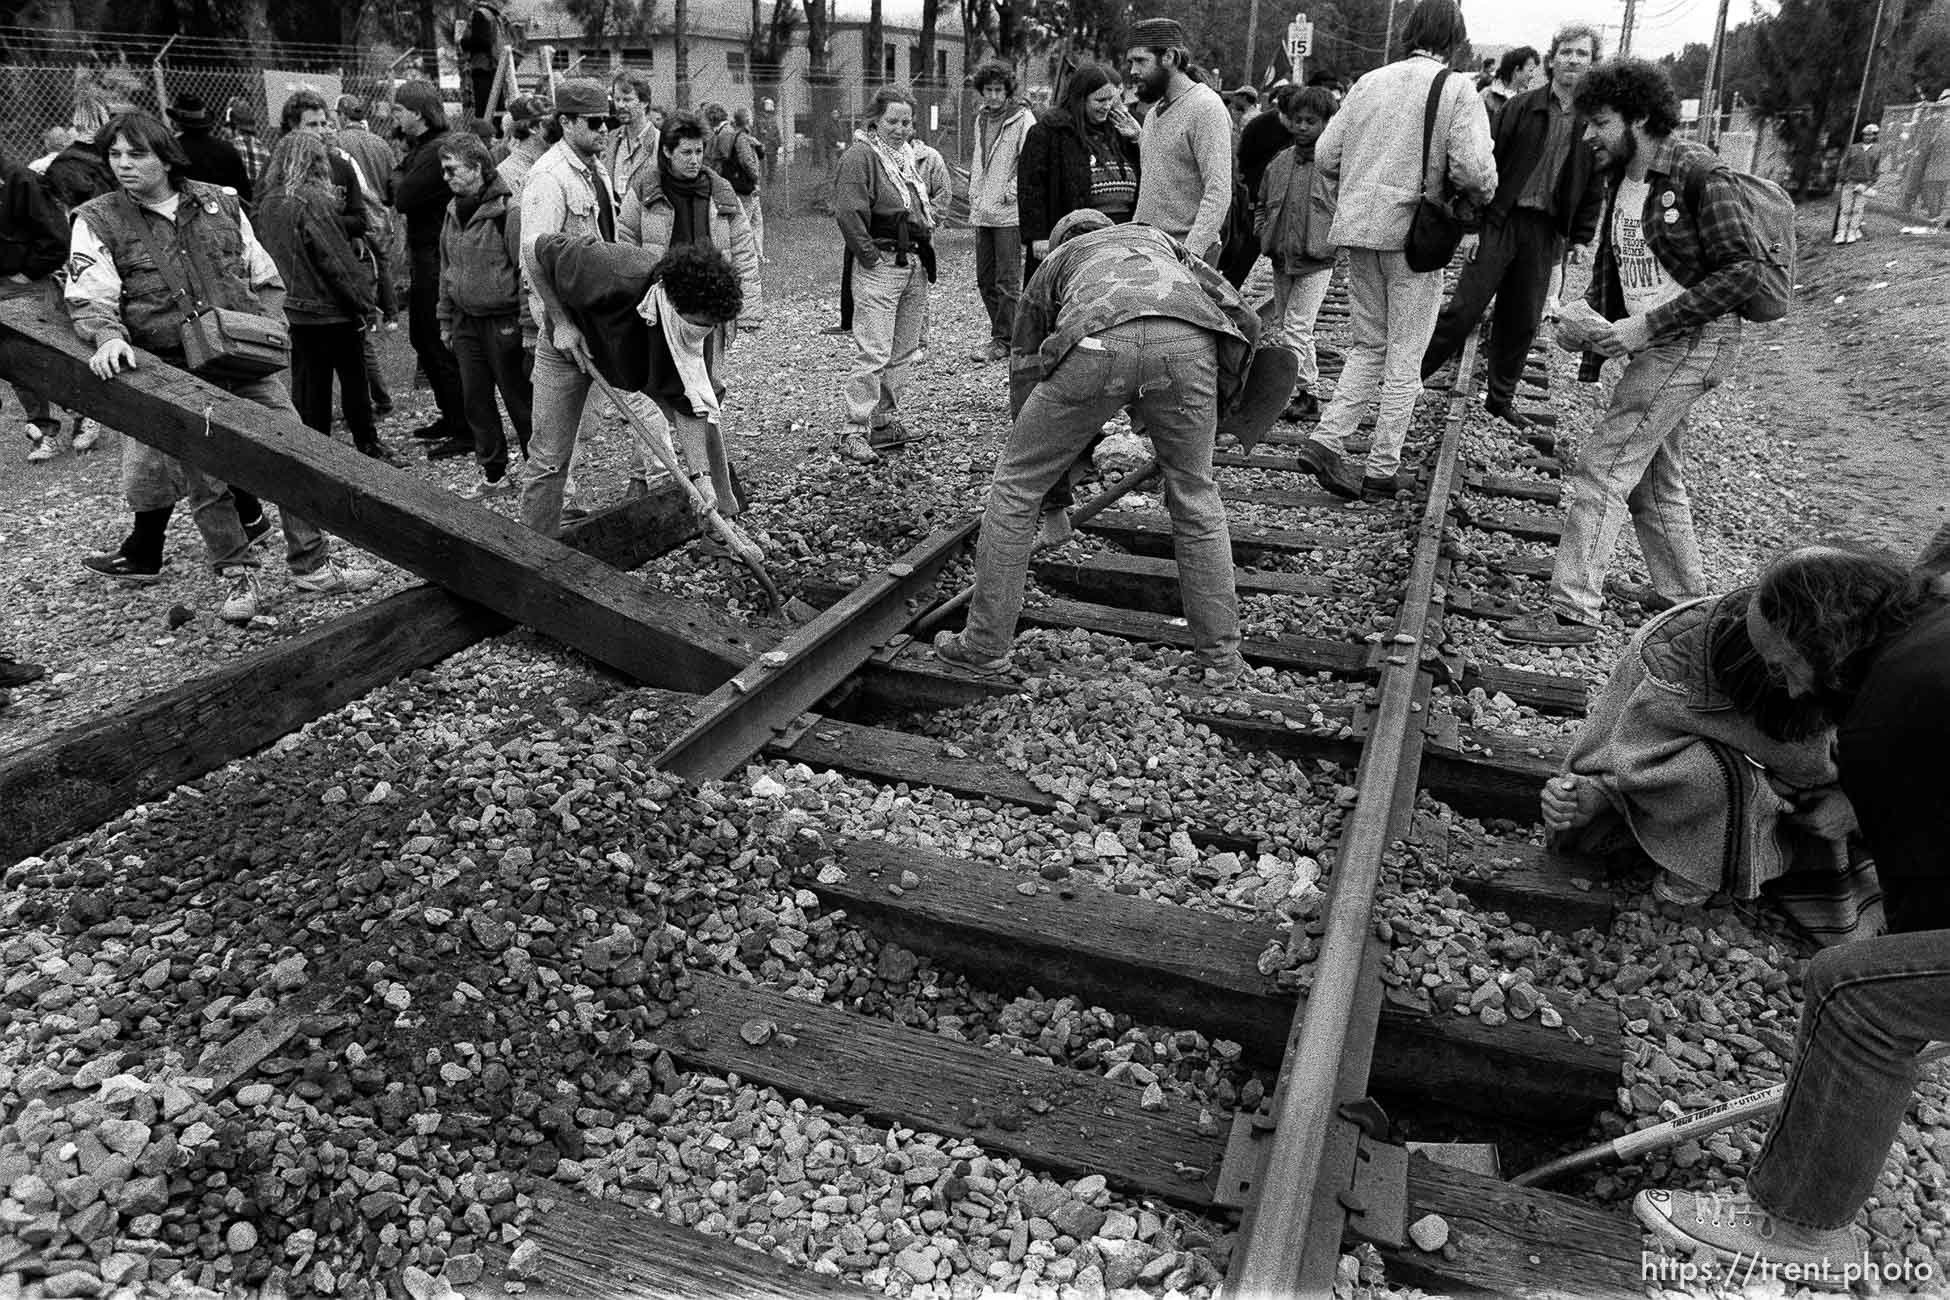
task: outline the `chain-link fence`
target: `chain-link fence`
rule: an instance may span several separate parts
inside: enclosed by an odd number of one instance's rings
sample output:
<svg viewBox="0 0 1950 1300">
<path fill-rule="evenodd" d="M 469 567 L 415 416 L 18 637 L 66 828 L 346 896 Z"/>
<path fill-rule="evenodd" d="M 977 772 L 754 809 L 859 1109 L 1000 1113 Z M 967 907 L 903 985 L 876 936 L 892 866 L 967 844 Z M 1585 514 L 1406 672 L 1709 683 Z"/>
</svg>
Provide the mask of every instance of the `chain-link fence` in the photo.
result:
<svg viewBox="0 0 1950 1300">
<path fill-rule="evenodd" d="M 236 43 L 91 33 L 52 34 L 0 28 L 6 59 L 0 63 L 0 147 L 10 159 L 27 160 L 47 152 L 47 132 L 60 126 L 88 136 L 112 113 L 129 106 L 161 115 L 182 96 L 195 95 L 220 127 L 232 105 L 248 110 L 266 137 L 274 133 L 278 113 L 289 94 L 301 84 L 318 90 L 330 100 L 341 92 L 376 99 L 388 94 L 399 60 L 395 51 L 317 46 L 277 46 L 255 49 Z"/>
</svg>

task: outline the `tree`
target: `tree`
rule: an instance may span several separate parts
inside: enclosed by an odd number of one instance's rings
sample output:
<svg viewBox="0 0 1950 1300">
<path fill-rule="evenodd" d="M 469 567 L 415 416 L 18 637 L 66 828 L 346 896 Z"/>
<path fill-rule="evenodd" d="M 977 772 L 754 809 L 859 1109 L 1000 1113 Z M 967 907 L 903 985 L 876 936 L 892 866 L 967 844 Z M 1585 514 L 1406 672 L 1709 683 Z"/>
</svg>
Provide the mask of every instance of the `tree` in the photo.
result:
<svg viewBox="0 0 1950 1300">
<path fill-rule="evenodd" d="M 868 24 L 865 31 L 863 55 L 863 85 L 869 89 L 877 88 L 886 80 L 884 51 L 885 41 L 884 0 L 870 0 Z"/>
<path fill-rule="evenodd" d="M 647 41 L 655 31 L 657 16 L 657 0 L 557 0 L 562 12 L 577 23 L 589 39 L 613 48 Z"/>
<path fill-rule="evenodd" d="M 1678 55 L 1668 54 L 1658 60 L 1671 80 L 1676 93 L 1681 99 L 1703 98 L 1705 76 L 1710 57 L 1710 47 L 1703 43 L 1688 43 Z"/>
<path fill-rule="evenodd" d="M 750 0 L 750 28 L 747 40 L 747 58 L 752 80 L 761 98 L 771 97 L 777 102 L 779 87 L 783 78 L 783 66 L 802 15 L 796 0 L 773 0 L 767 17 L 761 0 Z"/>
<path fill-rule="evenodd" d="M 1782 0 L 1778 14 L 1752 23 L 1755 76 L 1748 87 L 1750 100 L 1773 119 L 1792 161 L 1796 190 L 1804 194 L 1829 143 L 1847 135 L 1870 39 L 1875 6 L 1852 0 Z"/>
<path fill-rule="evenodd" d="M 1943 88 L 1950 88 L 1950 3 L 1940 0 L 1928 7 L 1909 31 L 1900 30 L 1890 45 L 1898 51 L 1893 58 L 1884 61 L 1879 80 L 1889 96 L 1899 99 L 1933 99 Z M 1882 99 L 1872 91 L 1872 98 Z"/>
</svg>

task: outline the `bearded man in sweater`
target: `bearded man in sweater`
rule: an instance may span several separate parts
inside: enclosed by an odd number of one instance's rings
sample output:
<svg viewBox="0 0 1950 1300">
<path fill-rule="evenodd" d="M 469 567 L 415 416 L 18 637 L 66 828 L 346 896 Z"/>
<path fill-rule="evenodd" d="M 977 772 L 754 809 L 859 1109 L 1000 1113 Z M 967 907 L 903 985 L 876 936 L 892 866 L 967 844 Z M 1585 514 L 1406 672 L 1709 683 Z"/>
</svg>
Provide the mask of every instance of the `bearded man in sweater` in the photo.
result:
<svg viewBox="0 0 1950 1300">
<path fill-rule="evenodd" d="M 1133 24 L 1126 56 L 1127 70 L 1139 100 L 1151 106 L 1139 139 L 1141 177 L 1133 221 L 1163 229 L 1208 263 L 1215 265 L 1220 251 L 1222 227 L 1231 207 L 1233 180 L 1233 139 L 1230 113 L 1217 91 L 1192 77 L 1187 35 L 1178 21 L 1157 17 Z"/>
</svg>

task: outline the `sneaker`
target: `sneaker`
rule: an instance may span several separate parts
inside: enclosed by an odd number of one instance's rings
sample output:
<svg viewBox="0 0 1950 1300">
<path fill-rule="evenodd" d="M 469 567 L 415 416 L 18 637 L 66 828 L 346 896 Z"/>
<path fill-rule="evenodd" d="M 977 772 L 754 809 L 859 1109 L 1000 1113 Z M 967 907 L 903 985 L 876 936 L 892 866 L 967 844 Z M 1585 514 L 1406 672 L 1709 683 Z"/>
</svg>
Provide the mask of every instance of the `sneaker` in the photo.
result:
<svg viewBox="0 0 1950 1300">
<path fill-rule="evenodd" d="M 847 460 L 860 464 L 878 464 L 881 458 L 870 443 L 866 434 L 858 430 L 849 430 L 843 435 L 840 445 L 840 454 Z"/>
<path fill-rule="evenodd" d="M 254 520 L 242 523 L 242 527 L 247 539 L 247 545 L 254 548 L 263 544 L 269 535 L 271 526 L 266 516 L 261 513 Z"/>
<path fill-rule="evenodd" d="M 1299 467 L 1313 474 L 1324 490 L 1347 499 L 1358 499 L 1361 495 L 1361 478 L 1340 453 L 1312 438 L 1295 449 L 1295 458 Z"/>
<path fill-rule="evenodd" d="M 1852 1228 L 1812 1229 L 1786 1223 L 1745 1194 L 1657 1189 L 1640 1190 L 1633 1202 L 1634 1215 L 1647 1230 L 1689 1255 L 1703 1251 L 1736 1268 L 1761 1267 L 1761 1276 L 1779 1276 L 1784 1269 L 1792 1269 L 1792 1284 L 1825 1291 L 1848 1290 L 1851 1266 L 1859 1271 L 1866 1244 Z"/>
<path fill-rule="evenodd" d="M 513 495 L 514 485 L 507 476 L 491 480 L 484 475 L 471 486 L 459 492 L 462 499 L 473 501 L 479 501 L 492 498 Z"/>
<path fill-rule="evenodd" d="M 1226 689 L 1236 686 L 1245 674 L 1247 666 L 1243 660 L 1235 658 L 1231 664 L 1226 666 L 1202 665 L 1199 670 L 1200 684 L 1209 689 Z"/>
<path fill-rule="evenodd" d="M 42 462 L 54 459 L 61 453 L 57 438 L 41 434 L 32 424 L 28 428 L 29 451 L 26 459 L 31 462 Z"/>
<path fill-rule="evenodd" d="M 77 422 L 76 427 L 71 439 L 71 449 L 76 452 L 83 452 L 93 449 L 98 443 L 102 427 L 94 420 L 83 416 Z"/>
<path fill-rule="evenodd" d="M 1656 875 L 1651 888 L 1652 895 L 1660 901 L 1678 907 L 1696 907 L 1705 903 L 1715 892 L 1710 888 L 1701 886 L 1668 870 L 1661 869 Z"/>
<path fill-rule="evenodd" d="M 374 586 L 379 581 L 378 570 L 342 567 L 337 561 L 329 560 L 322 567 L 306 574 L 292 573 L 291 578 L 292 585 L 303 591 L 320 594 L 333 594 L 364 591 Z"/>
<path fill-rule="evenodd" d="M 890 416 L 873 427 L 869 435 L 870 445 L 877 450 L 885 450 L 899 447 L 917 439 L 918 435 L 912 434 L 899 418 Z"/>
<path fill-rule="evenodd" d="M 47 671 L 42 665 L 18 661 L 7 652 L 0 652 L 0 688 L 10 688 L 28 684 L 45 676 Z"/>
<path fill-rule="evenodd" d="M 259 613 L 260 595 L 256 569 L 240 567 L 218 576 L 226 586 L 226 595 L 218 614 L 225 621 L 237 624 L 247 624 Z"/>
<path fill-rule="evenodd" d="M 934 653 L 938 659 L 952 666 L 979 673 L 996 673 L 1008 670 L 1012 664 L 1009 655 L 992 658 L 985 658 L 967 648 L 961 633 L 944 630 L 938 633 L 933 642 Z"/>
<path fill-rule="evenodd" d="M 1310 391 L 1295 394 L 1285 407 L 1280 418 L 1288 422 L 1296 422 L 1314 421 L 1318 419 L 1320 408 L 1317 396 Z"/>
<path fill-rule="evenodd" d="M 87 556 L 81 561 L 86 568 L 100 575 L 131 584 L 140 585 L 152 584 L 161 581 L 161 566 L 145 567 L 137 564 L 119 549 L 112 553 Z"/>
<path fill-rule="evenodd" d="M 1567 619 L 1553 610 L 1538 613 L 1519 615 L 1502 623 L 1496 631 L 1497 639 L 1509 644 L 1560 647 L 1587 645 L 1597 640 L 1598 629 L 1594 626 Z"/>
</svg>

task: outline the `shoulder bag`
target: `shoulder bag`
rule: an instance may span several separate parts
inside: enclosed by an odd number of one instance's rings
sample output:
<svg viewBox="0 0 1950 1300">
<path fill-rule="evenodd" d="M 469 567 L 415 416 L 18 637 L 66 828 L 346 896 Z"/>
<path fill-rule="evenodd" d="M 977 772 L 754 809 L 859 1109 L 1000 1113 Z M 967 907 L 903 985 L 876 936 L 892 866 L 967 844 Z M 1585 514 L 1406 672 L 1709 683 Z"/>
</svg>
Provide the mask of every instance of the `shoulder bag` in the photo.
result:
<svg viewBox="0 0 1950 1300">
<path fill-rule="evenodd" d="M 196 258 L 186 247 L 179 250 L 181 265 L 159 242 L 138 206 L 134 214 L 141 237 L 185 316 L 178 332 L 187 370 L 201 378 L 215 382 L 235 382 L 264 377 L 285 369 L 290 363 L 291 343 L 288 331 L 276 321 L 253 313 L 209 306 L 203 295 L 196 292 Z M 182 273 L 186 266 L 192 274 L 187 281 Z"/>
<path fill-rule="evenodd" d="M 1404 252 L 1409 270 L 1423 273 L 1441 270 L 1452 259 L 1464 233 L 1464 224 L 1447 195 L 1446 172 L 1446 148 L 1442 160 L 1443 180 L 1431 185 L 1429 160 L 1443 89 L 1451 71 L 1444 67 L 1437 74 L 1429 91 L 1425 114 L 1422 165 L 1421 193 L 1413 215 Z"/>
</svg>

